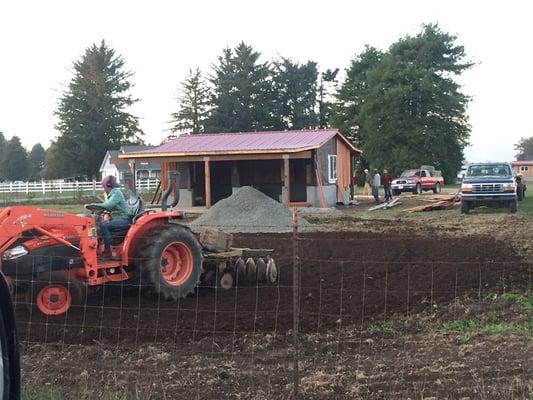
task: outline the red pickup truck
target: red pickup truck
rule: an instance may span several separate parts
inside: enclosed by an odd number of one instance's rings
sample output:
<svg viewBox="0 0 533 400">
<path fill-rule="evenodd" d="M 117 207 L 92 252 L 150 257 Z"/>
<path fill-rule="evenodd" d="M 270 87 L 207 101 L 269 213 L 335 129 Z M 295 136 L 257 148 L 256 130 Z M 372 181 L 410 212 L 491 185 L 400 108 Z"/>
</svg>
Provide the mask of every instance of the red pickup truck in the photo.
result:
<svg viewBox="0 0 533 400">
<path fill-rule="evenodd" d="M 411 192 L 415 194 L 421 194 L 422 192 L 432 190 L 435 194 L 440 193 L 442 185 L 444 184 L 444 180 L 439 171 L 432 170 L 424 168 L 412 169 L 403 171 L 399 178 L 393 180 L 391 187 L 393 195 L 397 196 L 404 192 Z"/>
</svg>

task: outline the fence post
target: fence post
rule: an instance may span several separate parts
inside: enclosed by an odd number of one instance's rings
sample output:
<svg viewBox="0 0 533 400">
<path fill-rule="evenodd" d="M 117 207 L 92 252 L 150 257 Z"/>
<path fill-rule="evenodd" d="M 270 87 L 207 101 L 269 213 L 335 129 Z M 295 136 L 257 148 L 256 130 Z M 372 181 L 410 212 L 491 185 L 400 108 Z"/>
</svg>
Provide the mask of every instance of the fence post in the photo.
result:
<svg viewBox="0 0 533 400">
<path fill-rule="evenodd" d="M 292 235 L 293 253 L 293 396 L 292 398 L 296 400 L 299 398 L 299 386 L 300 382 L 299 369 L 299 336 L 300 290 L 300 268 L 298 242 L 298 211 L 297 207 L 293 207 L 292 212 L 292 221 L 293 231 Z"/>
<path fill-rule="evenodd" d="M 95 197 L 96 197 L 96 182 L 93 178 L 92 185 L 92 196 Z"/>
<path fill-rule="evenodd" d="M 13 190 L 13 184 L 14 183 L 10 182 L 9 187 L 9 191 L 12 192 Z"/>
<path fill-rule="evenodd" d="M 29 193 L 29 181 L 27 181 L 26 184 L 26 195 L 30 194 Z"/>
<path fill-rule="evenodd" d="M 45 194 L 45 189 L 46 185 L 44 179 L 42 182 L 42 193 Z"/>
<path fill-rule="evenodd" d="M 60 180 L 59 185 L 59 193 L 62 194 L 62 183 Z"/>
</svg>

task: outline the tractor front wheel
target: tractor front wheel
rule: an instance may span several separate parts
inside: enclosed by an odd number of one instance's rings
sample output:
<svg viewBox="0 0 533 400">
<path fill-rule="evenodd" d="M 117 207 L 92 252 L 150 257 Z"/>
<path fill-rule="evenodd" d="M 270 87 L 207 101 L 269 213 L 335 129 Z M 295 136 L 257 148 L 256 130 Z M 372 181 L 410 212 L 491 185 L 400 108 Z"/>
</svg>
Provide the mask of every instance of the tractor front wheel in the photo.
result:
<svg viewBox="0 0 533 400">
<path fill-rule="evenodd" d="M 184 297 L 193 292 L 199 282 L 202 271 L 202 264 L 203 260 L 201 248 L 194 234 L 187 227 L 173 225 L 155 229 L 152 235 L 148 237 L 139 256 L 143 283 L 165 300 L 176 300 Z"/>
<path fill-rule="evenodd" d="M 27 306 L 31 312 L 39 312 L 47 316 L 58 316 L 66 313 L 73 306 L 81 306 L 84 301 L 84 288 L 81 282 L 71 279 L 67 271 L 61 270 L 57 271 L 49 271 L 36 276 L 34 280 L 30 283 L 26 295 Z"/>
</svg>

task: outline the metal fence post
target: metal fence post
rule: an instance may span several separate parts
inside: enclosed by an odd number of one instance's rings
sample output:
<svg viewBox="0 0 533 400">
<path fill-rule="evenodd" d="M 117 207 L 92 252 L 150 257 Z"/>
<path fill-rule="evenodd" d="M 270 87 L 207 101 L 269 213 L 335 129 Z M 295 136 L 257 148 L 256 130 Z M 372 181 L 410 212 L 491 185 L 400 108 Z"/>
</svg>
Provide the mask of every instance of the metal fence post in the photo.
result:
<svg viewBox="0 0 533 400">
<path fill-rule="evenodd" d="M 293 399 L 299 399 L 299 386 L 300 382 L 299 369 L 299 334 L 300 300 L 300 265 L 298 243 L 298 211 L 297 207 L 293 207 L 292 212 L 292 220 L 293 232 L 292 236 L 293 248 Z"/>
</svg>

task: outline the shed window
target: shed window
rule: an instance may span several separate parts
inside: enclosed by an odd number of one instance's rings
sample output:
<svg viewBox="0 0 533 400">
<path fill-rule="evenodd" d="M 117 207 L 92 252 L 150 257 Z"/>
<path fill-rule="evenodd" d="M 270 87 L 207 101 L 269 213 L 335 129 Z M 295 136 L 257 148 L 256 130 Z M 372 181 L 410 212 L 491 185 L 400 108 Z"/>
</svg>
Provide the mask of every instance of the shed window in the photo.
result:
<svg viewBox="0 0 533 400">
<path fill-rule="evenodd" d="M 521 166 L 520 168 L 521 172 L 527 172 L 529 169 L 529 167 L 527 166 Z"/>
<path fill-rule="evenodd" d="M 335 183 L 337 179 L 337 156 L 335 155 L 328 155 L 328 179 L 329 183 Z"/>
</svg>

